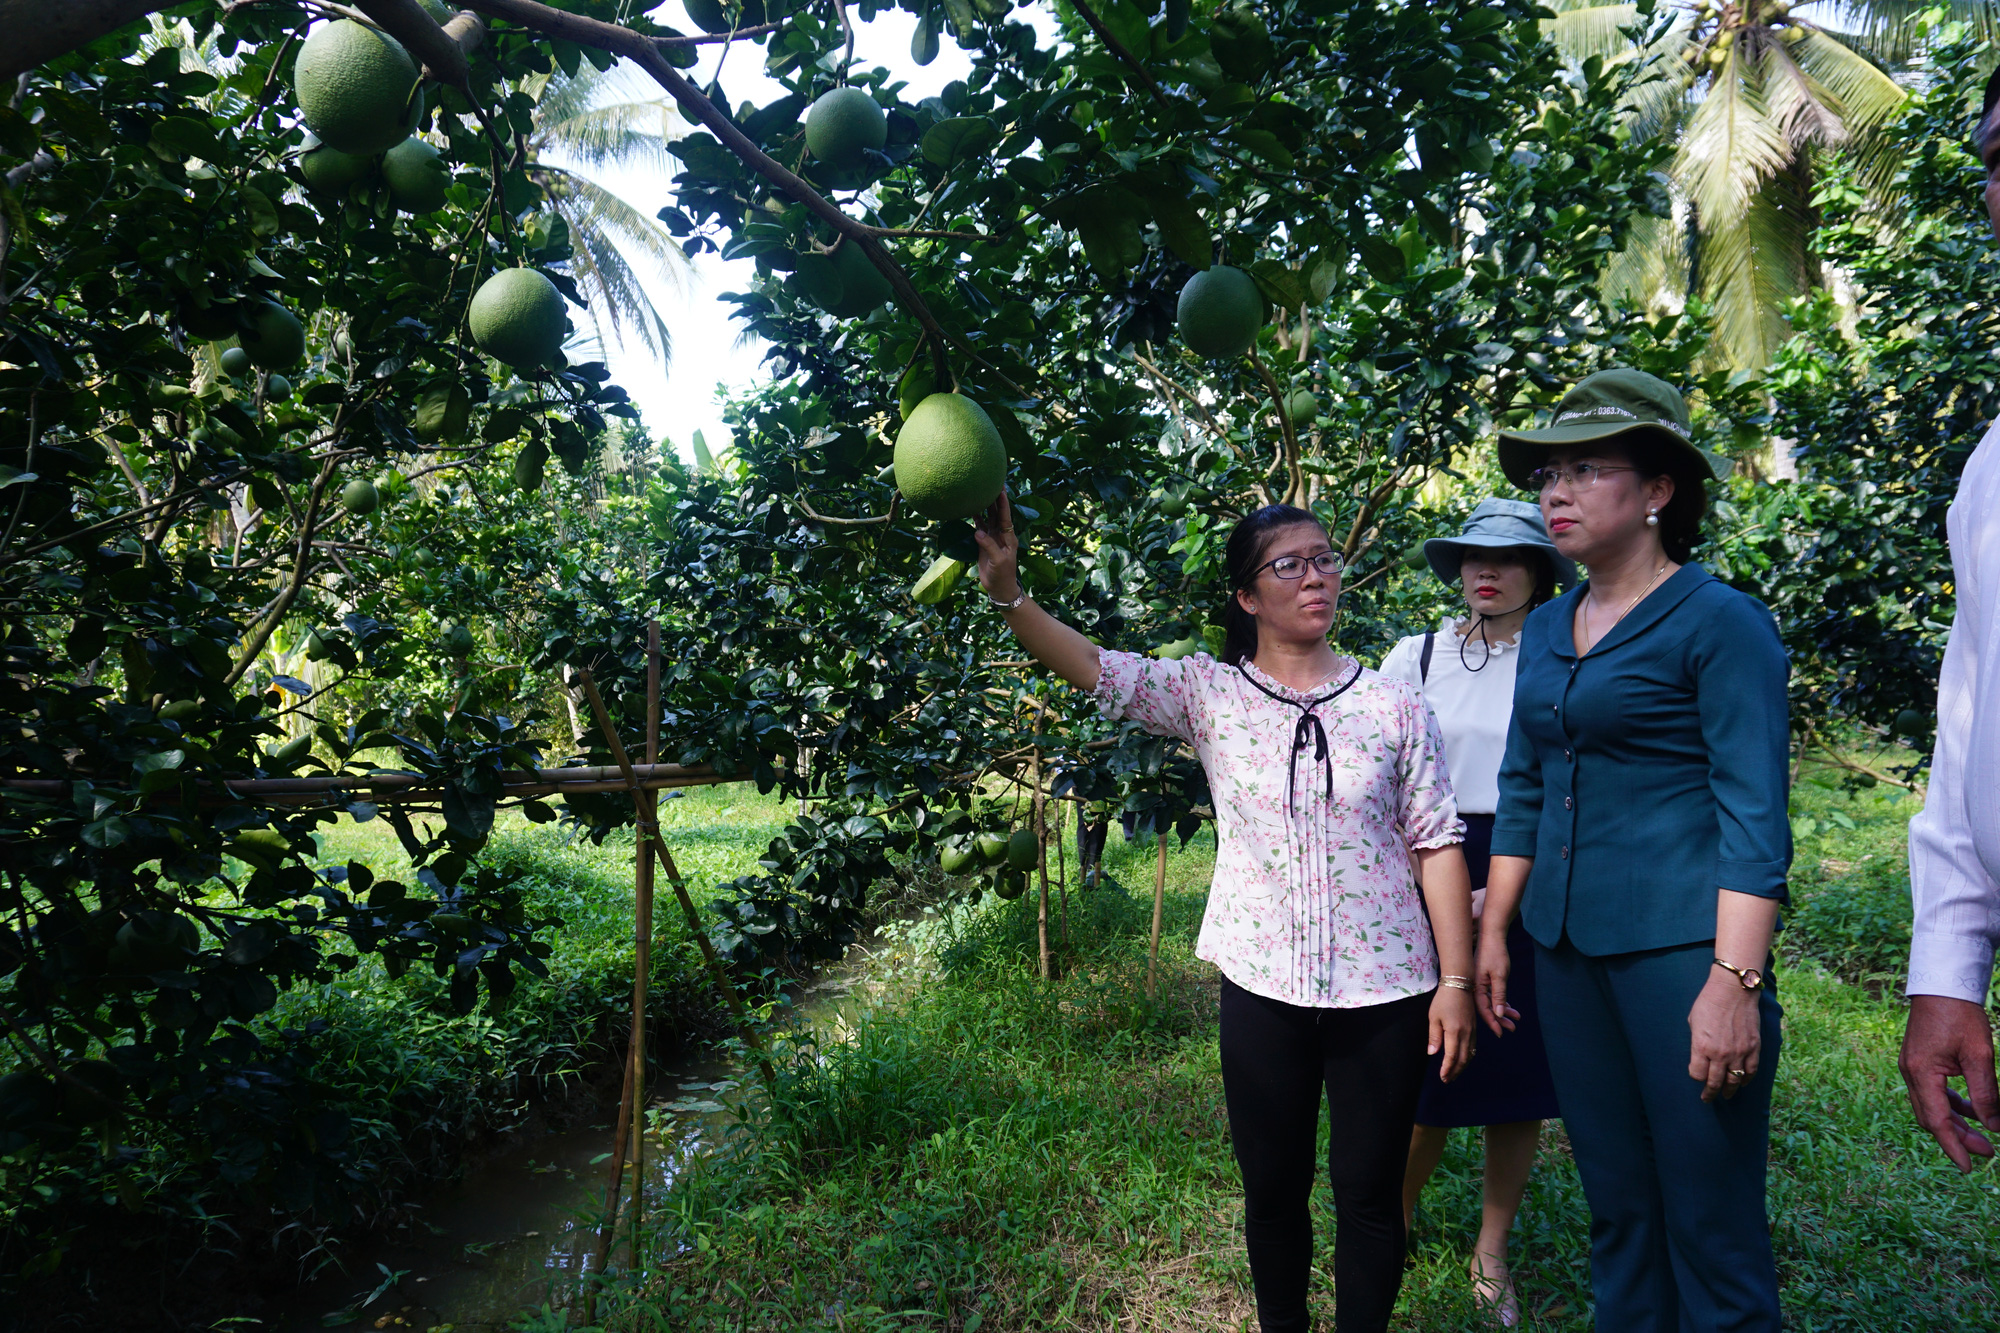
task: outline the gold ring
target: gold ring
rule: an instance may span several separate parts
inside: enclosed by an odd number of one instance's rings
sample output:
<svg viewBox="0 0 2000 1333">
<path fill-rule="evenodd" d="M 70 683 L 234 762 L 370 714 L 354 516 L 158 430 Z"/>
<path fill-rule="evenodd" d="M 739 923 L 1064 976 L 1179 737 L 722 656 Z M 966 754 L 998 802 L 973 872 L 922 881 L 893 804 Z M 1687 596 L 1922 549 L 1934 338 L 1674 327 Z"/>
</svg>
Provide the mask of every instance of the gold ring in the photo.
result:
<svg viewBox="0 0 2000 1333">
<path fill-rule="evenodd" d="M 1747 1071 L 1739 1069 L 1728 1071 L 1728 1077 L 1735 1079 L 1741 1079 L 1747 1077 Z"/>
<path fill-rule="evenodd" d="M 1010 535 L 1014 533 L 1015 529 L 1011 526 L 1002 528 L 1001 531 L 1004 534 Z"/>
</svg>

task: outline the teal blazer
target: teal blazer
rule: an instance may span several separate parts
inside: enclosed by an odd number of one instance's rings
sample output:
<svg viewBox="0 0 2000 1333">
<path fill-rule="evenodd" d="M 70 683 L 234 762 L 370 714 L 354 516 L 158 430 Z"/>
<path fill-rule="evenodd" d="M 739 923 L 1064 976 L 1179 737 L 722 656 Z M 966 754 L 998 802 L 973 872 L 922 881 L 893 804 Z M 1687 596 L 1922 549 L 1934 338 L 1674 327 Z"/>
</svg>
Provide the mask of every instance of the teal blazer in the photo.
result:
<svg viewBox="0 0 2000 1333">
<path fill-rule="evenodd" d="M 1587 582 L 1531 613 L 1524 627 L 1491 853 L 1535 859 L 1521 909 L 1526 931 L 1551 949 L 1566 935 L 1582 954 L 1598 956 L 1682 945 L 1715 938 L 1718 889 L 1784 900 L 1792 849 L 1788 813 L 1788 663 L 1769 609 L 1690 563 L 1664 580 L 1579 660 L 1572 635 L 1573 617 Z"/>
</svg>

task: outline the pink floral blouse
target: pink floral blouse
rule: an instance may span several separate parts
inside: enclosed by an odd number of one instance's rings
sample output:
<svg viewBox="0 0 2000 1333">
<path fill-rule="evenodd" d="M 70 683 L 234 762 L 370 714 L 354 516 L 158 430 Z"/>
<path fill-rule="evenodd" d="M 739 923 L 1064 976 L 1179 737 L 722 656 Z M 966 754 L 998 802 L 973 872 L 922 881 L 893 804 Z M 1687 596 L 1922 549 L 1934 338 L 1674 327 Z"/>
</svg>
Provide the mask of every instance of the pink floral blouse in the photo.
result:
<svg viewBox="0 0 2000 1333">
<path fill-rule="evenodd" d="M 1176 736 L 1193 744 L 1210 778 L 1220 849 L 1196 951 L 1238 985 L 1256 994 L 1302 1006 L 1340 1008 L 1369 1006 L 1428 991 L 1439 983 L 1436 949 L 1419 895 L 1411 852 L 1460 842 L 1463 838 L 1437 723 L 1416 687 L 1364 668 L 1353 686 L 1316 710 L 1328 741 L 1328 761 L 1317 760 L 1315 748 L 1293 749 L 1302 709 L 1263 694 L 1236 670 L 1202 653 L 1173 662 L 1102 649 L 1095 701 L 1107 718 L 1138 721 L 1150 733 Z M 1350 662 L 1308 695 L 1284 686 L 1246 662 L 1243 669 L 1273 695 L 1302 702 L 1326 694 L 1356 671 Z"/>
</svg>

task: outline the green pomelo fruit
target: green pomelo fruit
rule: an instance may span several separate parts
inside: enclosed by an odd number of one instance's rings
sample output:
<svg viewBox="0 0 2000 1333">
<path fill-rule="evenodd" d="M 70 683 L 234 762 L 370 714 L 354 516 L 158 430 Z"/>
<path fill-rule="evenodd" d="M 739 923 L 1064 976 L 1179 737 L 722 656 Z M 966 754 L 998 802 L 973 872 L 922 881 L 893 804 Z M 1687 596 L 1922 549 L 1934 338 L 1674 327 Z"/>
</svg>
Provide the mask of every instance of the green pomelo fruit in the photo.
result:
<svg viewBox="0 0 2000 1333">
<path fill-rule="evenodd" d="M 290 397 L 293 391 L 293 385 L 289 379 L 279 374 L 273 374 L 267 377 L 265 388 L 265 401 L 270 402 L 282 400 Z"/>
<path fill-rule="evenodd" d="M 861 318 L 891 300 L 893 292 L 888 280 L 859 247 L 850 240 L 843 243 L 828 259 L 840 284 L 840 294 L 837 300 L 822 306 L 836 318 Z"/>
<path fill-rule="evenodd" d="M 20 1131 L 50 1119 L 55 1115 L 61 1104 L 61 1096 L 54 1085 L 39 1075 L 25 1071 L 14 1071 L 0 1077 L 0 1129 Z"/>
<path fill-rule="evenodd" d="M 566 311 L 562 295 L 546 277 L 533 269 L 513 268 L 499 272 L 485 282 L 473 296 L 467 318 L 474 340 L 483 352 L 516 369 L 530 369 L 549 365 L 559 357 L 566 330 Z"/>
<path fill-rule="evenodd" d="M 744 0 L 740 8 L 740 17 L 732 19 L 720 0 L 686 0 L 685 9 L 690 19 L 705 32 L 712 34 L 728 33 L 736 28 L 758 26 L 768 22 L 764 0 Z"/>
<path fill-rule="evenodd" d="M 517 456 L 514 465 L 514 477 L 517 485 L 524 493 L 535 493 L 543 484 L 549 452 L 548 446 L 540 440 L 532 440 Z"/>
<path fill-rule="evenodd" d="M 140 911 L 118 929 L 111 952 L 113 962 L 127 970 L 149 973 L 181 968 L 198 943 L 198 935 L 192 921 L 171 912 L 156 910 Z"/>
<path fill-rule="evenodd" d="M 1021 898 L 1027 889 L 1026 876 L 1018 872 L 1008 871 L 998 876 L 993 889 L 1000 898 L 1011 901 Z"/>
<path fill-rule="evenodd" d="M 1422 543 L 1418 543 L 1407 549 L 1403 554 L 1403 563 L 1406 568 L 1415 571 L 1420 571 L 1428 567 L 1428 558 Z"/>
<path fill-rule="evenodd" d="M 1039 861 L 1040 846 L 1032 830 L 1022 829 L 1016 831 L 1009 837 L 1006 848 L 1006 862 L 1011 869 L 1024 872 L 1035 868 Z"/>
<path fill-rule="evenodd" d="M 990 831 L 978 833 L 973 844 L 982 861 L 988 864 L 996 864 L 1004 860 L 1007 852 L 1008 835 Z"/>
<path fill-rule="evenodd" d="M 166 703 L 159 711 L 158 716 L 161 720 L 183 723 L 197 716 L 200 710 L 199 702 L 191 699 L 180 699 Z"/>
<path fill-rule="evenodd" d="M 1923 712 L 1913 709 L 1900 710 L 1894 719 L 1893 728 L 1896 735 L 1908 738 L 1920 737 L 1926 729 L 1929 719 Z"/>
<path fill-rule="evenodd" d="M 986 412 L 970 399 L 955 393 L 935 393 L 922 400 L 898 433 L 893 453 L 897 487 L 914 510 L 930 518 L 944 520 L 976 517 L 990 506 L 1005 484 L 1007 458 L 999 432 Z"/>
<path fill-rule="evenodd" d="M 308 660 L 316 662 L 326 660 L 331 656 L 333 648 L 332 642 L 324 636 L 320 630 L 316 628 L 308 632 L 305 645 L 305 654 Z"/>
<path fill-rule="evenodd" d="M 445 206 L 447 189 L 451 182 L 450 172 L 438 149 L 427 142 L 413 136 L 391 148 L 382 160 L 382 171 L 395 207 L 412 214 L 428 214 Z"/>
<path fill-rule="evenodd" d="M 71 1064 L 65 1071 L 74 1082 L 66 1080 L 61 1090 L 64 1114 L 76 1120 L 91 1123 L 105 1119 L 117 1112 L 125 1081 L 115 1066 L 104 1060 L 88 1059 Z"/>
<path fill-rule="evenodd" d="M 1200 356 L 1217 359 L 1239 357 L 1252 346 L 1264 323 L 1264 301 L 1253 279 L 1241 269 L 1220 265 L 1196 274 L 1183 288 L 1177 307 L 1177 324 L 1184 343 Z"/>
<path fill-rule="evenodd" d="M 368 175 L 372 164 L 371 157 L 349 153 L 322 144 L 303 153 L 297 160 L 299 171 L 310 189 L 336 194 L 342 193 Z"/>
<path fill-rule="evenodd" d="M 815 158 L 832 166 L 852 168 L 863 164 L 867 150 L 880 151 L 886 144 L 887 127 L 885 114 L 870 94 L 861 88 L 843 87 L 826 92 L 814 102 L 807 113 L 805 131 L 807 147 Z"/>
<path fill-rule="evenodd" d="M 1268 29 L 1262 17 L 1247 7 L 1234 7 L 1218 13 L 1212 21 L 1210 36 L 1211 49 L 1217 63 L 1232 79 L 1254 84 L 1268 72 L 1276 56 Z"/>
<path fill-rule="evenodd" d="M 263 369 L 280 369 L 294 365 L 304 358 L 306 347 L 305 330 L 296 316 L 275 302 L 264 300 L 246 304 L 242 309 L 239 340 L 251 363 Z"/>
<path fill-rule="evenodd" d="M 1319 404 L 1317 399 L 1309 390 L 1299 390 L 1292 393 L 1286 401 L 1286 415 L 1294 425 L 1307 424 L 1319 415 Z"/>
<path fill-rule="evenodd" d="M 954 847 L 948 846 L 940 849 L 940 868 L 945 874 L 956 875 L 966 874 L 976 867 L 978 860 L 978 855 L 975 849 L 968 847 Z"/>
<path fill-rule="evenodd" d="M 471 654 L 475 646 L 471 631 L 463 624 L 453 624 L 446 629 L 441 640 L 445 652 L 450 656 L 456 658 L 464 658 Z"/>
<path fill-rule="evenodd" d="M 921 605 L 932 605 L 942 602 L 953 592 L 961 580 L 967 566 L 964 562 L 950 556 L 940 556 L 913 585 L 910 595 L 913 601 Z"/>
<path fill-rule="evenodd" d="M 312 737 L 310 733 L 294 738 L 270 753 L 268 767 L 275 770 L 288 770 L 294 767 L 309 754 Z"/>
<path fill-rule="evenodd" d="M 248 352 L 239 346 L 225 349 L 219 356 L 220 367 L 224 373 L 233 377 L 243 375 L 251 369 L 251 362 Z"/>
<path fill-rule="evenodd" d="M 1157 647 L 1152 651 L 1152 655 L 1163 660 L 1181 660 L 1201 650 L 1204 645 L 1196 638 L 1184 638 Z"/>
<path fill-rule="evenodd" d="M 408 136 L 422 110 L 418 68 L 402 45 L 377 29 L 346 18 L 315 28 L 300 49 L 294 75 L 294 88 L 301 115 L 312 132 L 327 145 L 346 153 L 365 156 L 385 151 Z"/>
<path fill-rule="evenodd" d="M 341 492 L 341 504 L 348 512 L 358 515 L 371 514 L 379 507 L 380 499 L 379 491 L 371 480 L 357 479 L 348 483 Z"/>
<path fill-rule="evenodd" d="M 1162 497 L 1158 503 L 1159 512 L 1165 517 L 1175 519 L 1185 516 L 1189 508 L 1189 502 L 1184 496 L 1174 495 L 1167 495 Z"/>
</svg>

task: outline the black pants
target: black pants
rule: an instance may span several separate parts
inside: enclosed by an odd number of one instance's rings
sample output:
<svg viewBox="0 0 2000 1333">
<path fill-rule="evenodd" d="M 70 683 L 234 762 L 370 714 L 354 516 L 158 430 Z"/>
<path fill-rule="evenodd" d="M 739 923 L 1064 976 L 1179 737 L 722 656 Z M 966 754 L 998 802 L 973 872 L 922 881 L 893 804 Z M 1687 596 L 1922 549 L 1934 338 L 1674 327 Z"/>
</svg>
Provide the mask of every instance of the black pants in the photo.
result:
<svg viewBox="0 0 2000 1333">
<path fill-rule="evenodd" d="M 1257 996 L 1223 979 L 1221 1001 L 1221 1059 L 1231 1133 L 1245 1188 L 1247 1246 L 1262 1333 L 1291 1333 L 1308 1329 L 1307 1294 L 1313 1246 L 1309 1199 L 1313 1185 L 1321 1087 L 1326 1088 L 1332 1125 L 1327 1168 L 1337 1208 L 1334 1265 L 1337 1333 L 1381 1333 L 1388 1325 L 1401 1281 L 1405 1249 L 1401 1192 L 1418 1095 L 1427 1066 L 1429 993 L 1356 1009 L 1307 1008 Z"/>
</svg>

